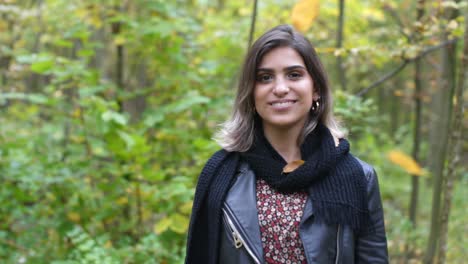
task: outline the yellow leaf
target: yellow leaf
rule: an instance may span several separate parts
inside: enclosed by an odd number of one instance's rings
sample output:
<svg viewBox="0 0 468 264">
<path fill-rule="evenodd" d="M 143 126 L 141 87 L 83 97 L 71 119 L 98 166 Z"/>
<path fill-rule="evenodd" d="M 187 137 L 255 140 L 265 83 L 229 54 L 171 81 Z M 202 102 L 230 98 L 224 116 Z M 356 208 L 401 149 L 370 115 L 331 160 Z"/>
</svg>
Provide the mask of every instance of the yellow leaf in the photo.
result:
<svg viewBox="0 0 468 264">
<path fill-rule="evenodd" d="M 72 135 L 71 137 L 70 135 L 70 139 L 73 143 L 77 143 L 79 144 L 84 142 L 85 140 L 85 138 L 81 136 L 76 135 Z"/>
<path fill-rule="evenodd" d="M 67 218 L 71 221 L 77 223 L 81 220 L 79 219 L 81 219 L 79 214 L 75 212 L 70 212 L 67 214 Z"/>
<path fill-rule="evenodd" d="M 151 210 L 148 210 L 144 208 L 142 208 L 142 220 L 145 221 L 149 220 L 152 217 L 153 213 Z"/>
<path fill-rule="evenodd" d="M 73 111 L 71 115 L 72 115 L 72 117 L 76 118 L 80 118 L 81 116 L 81 108 L 77 107 L 79 108 L 77 108 Z"/>
<path fill-rule="evenodd" d="M 171 215 L 171 218 L 172 224 L 170 225 L 170 229 L 179 234 L 183 234 L 187 232 L 189 223 L 189 220 L 187 216 L 182 215 L 178 213 Z"/>
<path fill-rule="evenodd" d="M 181 205 L 180 210 L 183 213 L 189 215 L 191 212 L 193 203 L 191 202 L 193 201 L 188 201 L 190 202 L 187 202 Z"/>
<path fill-rule="evenodd" d="M 95 28 L 100 29 L 102 26 L 102 21 L 99 16 L 92 16 L 89 20 L 90 24 L 94 26 Z"/>
<path fill-rule="evenodd" d="M 124 205 L 128 204 L 128 198 L 124 196 L 120 197 L 120 198 L 116 200 L 116 203 L 119 205 Z"/>
<path fill-rule="evenodd" d="M 398 97 L 402 97 L 404 95 L 402 91 L 403 90 L 395 90 L 394 93 L 394 95 Z"/>
<path fill-rule="evenodd" d="M 86 17 L 87 17 L 88 13 L 88 10 L 85 8 L 79 8 L 81 9 L 77 9 L 76 8 L 75 13 L 78 17 L 82 19 Z"/>
<path fill-rule="evenodd" d="M 112 246 L 112 242 L 113 241 L 109 240 L 104 244 L 104 247 L 108 249 L 111 248 L 112 248 L 113 244 Z"/>
<path fill-rule="evenodd" d="M 0 20 L 0 32 L 4 32 L 7 31 L 8 27 L 7 23 L 3 21 Z"/>
<path fill-rule="evenodd" d="M 293 8 L 291 17 L 292 23 L 296 29 L 303 32 L 307 31 L 315 20 L 319 13 L 319 0 L 299 0 Z"/>
<path fill-rule="evenodd" d="M 120 46 L 118 45 L 122 45 L 126 43 L 126 41 L 125 37 L 121 35 L 117 35 L 114 39 L 114 41 L 113 41 L 115 45 Z"/>
<path fill-rule="evenodd" d="M 390 161 L 404 169 L 405 171 L 413 175 L 420 176 L 424 176 L 425 172 L 420 166 L 413 158 L 401 151 L 397 150 L 393 150 L 387 153 L 387 155 Z"/>
<path fill-rule="evenodd" d="M 160 234 L 167 230 L 170 226 L 172 223 L 172 219 L 168 217 L 166 217 L 162 219 L 157 223 L 156 223 L 154 227 L 154 231 L 156 234 Z"/>
<path fill-rule="evenodd" d="M 298 160 L 288 163 L 283 169 L 283 173 L 289 173 L 293 171 L 303 164 L 304 164 L 304 160 Z"/>
</svg>

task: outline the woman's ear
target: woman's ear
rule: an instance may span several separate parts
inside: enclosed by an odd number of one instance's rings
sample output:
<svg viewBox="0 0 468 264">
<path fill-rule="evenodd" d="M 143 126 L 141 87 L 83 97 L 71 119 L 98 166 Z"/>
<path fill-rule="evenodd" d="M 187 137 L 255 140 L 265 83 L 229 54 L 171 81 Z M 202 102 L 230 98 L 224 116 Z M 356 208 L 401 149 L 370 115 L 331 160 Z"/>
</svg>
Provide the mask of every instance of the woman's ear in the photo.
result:
<svg viewBox="0 0 468 264">
<path fill-rule="evenodd" d="M 320 96 L 317 91 L 314 91 L 313 94 L 313 101 L 318 101 L 320 98 Z"/>
</svg>

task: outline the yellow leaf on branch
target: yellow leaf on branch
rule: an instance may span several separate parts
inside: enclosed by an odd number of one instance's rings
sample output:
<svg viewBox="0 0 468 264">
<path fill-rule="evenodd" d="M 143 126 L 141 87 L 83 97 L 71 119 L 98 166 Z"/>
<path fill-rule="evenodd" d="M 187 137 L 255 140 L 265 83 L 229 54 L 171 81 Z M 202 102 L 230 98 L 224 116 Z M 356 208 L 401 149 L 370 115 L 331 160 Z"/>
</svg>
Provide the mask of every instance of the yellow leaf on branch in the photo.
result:
<svg viewBox="0 0 468 264">
<path fill-rule="evenodd" d="M 319 0 L 299 0 L 293 8 L 291 18 L 293 26 L 298 30 L 304 32 L 308 30 L 319 13 Z"/>
<path fill-rule="evenodd" d="M 399 150 L 393 150 L 388 152 L 387 156 L 390 161 L 395 164 L 399 166 L 412 175 L 419 176 L 423 176 L 426 174 L 424 170 L 421 167 L 412 157 L 403 152 Z"/>
</svg>

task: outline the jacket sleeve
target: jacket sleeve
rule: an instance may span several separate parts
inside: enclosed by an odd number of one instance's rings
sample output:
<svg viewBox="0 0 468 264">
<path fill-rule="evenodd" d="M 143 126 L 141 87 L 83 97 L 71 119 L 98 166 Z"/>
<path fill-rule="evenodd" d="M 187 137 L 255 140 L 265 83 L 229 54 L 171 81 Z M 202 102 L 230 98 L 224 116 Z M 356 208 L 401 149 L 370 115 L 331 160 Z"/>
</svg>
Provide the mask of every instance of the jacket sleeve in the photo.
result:
<svg viewBox="0 0 468 264">
<path fill-rule="evenodd" d="M 356 263 L 370 263 L 374 264 L 381 263 L 389 263 L 388 256 L 387 243 L 385 230 L 383 210 L 376 171 L 368 164 L 363 164 L 363 168 L 368 181 L 367 191 L 368 193 L 368 206 L 372 223 L 375 229 L 370 233 L 361 234 L 356 237 L 356 245 L 355 249 Z"/>
</svg>

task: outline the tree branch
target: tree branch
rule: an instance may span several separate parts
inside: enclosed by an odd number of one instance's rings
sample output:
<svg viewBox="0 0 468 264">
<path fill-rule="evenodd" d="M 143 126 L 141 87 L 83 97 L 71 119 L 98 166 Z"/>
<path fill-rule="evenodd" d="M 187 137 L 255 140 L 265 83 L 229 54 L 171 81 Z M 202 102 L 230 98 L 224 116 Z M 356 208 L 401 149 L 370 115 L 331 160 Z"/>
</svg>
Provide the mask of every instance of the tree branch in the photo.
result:
<svg viewBox="0 0 468 264">
<path fill-rule="evenodd" d="M 389 79 L 393 77 L 405 68 L 406 66 L 410 61 L 408 60 L 404 60 L 402 64 L 401 64 L 396 68 L 390 72 L 385 75 L 381 78 L 366 88 L 357 93 L 356 96 L 361 96 L 365 94 L 370 90 L 373 88 L 378 86 Z"/>
<path fill-rule="evenodd" d="M 376 87 L 393 77 L 406 67 L 409 63 L 414 61 L 417 59 L 421 58 L 434 51 L 458 41 L 458 37 L 450 40 L 441 43 L 437 45 L 429 47 L 425 49 L 416 56 L 412 58 L 405 58 L 401 64 L 378 80 L 373 83 L 367 87 L 363 89 L 356 94 L 356 96 L 361 96 L 365 94 L 370 90 Z"/>
<path fill-rule="evenodd" d="M 344 35 L 343 31 L 344 25 L 345 5 L 345 1 L 343 0 L 339 0 L 339 5 L 338 27 L 337 33 L 336 48 L 338 49 L 342 48 L 343 39 Z M 338 54 L 336 64 L 337 62 L 337 70 L 342 90 L 346 90 L 346 75 L 341 54 Z"/>
</svg>

